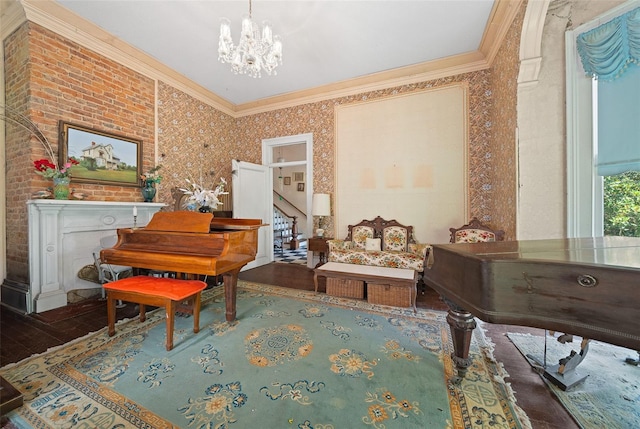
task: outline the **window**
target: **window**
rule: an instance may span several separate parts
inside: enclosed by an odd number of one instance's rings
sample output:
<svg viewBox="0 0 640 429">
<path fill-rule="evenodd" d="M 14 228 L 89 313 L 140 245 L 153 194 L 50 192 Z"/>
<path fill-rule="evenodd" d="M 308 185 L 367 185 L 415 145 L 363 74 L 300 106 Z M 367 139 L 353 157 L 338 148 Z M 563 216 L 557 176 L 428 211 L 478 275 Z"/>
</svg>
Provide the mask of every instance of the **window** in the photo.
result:
<svg viewBox="0 0 640 429">
<path fill-rule="evenodd" d="M 640 172 L 634 171 L 612 176 L 604 176 L 603 213 L 604 235 L 629 236 L 640 237 Z"/>
<path fill-rule="evenodd" d="M 633 113 L 635 119 L 625 122 L 624 115 L 628 109 L 620 101 L 620 90 L 624 94 L 632 90 L 628 88 L 616 88 L 618 83 L 628 84 L 640 92 L 640 70 L 634 70 L 638 74 L 627 76 L 612 86 L 604 83 L 611 77 L 616 77 L 628 65 L 618 64 L 606 70 L 591 70 L 592 66 L 597 68 L 597 63 L 581 62 L 577 51 L 584 57 L 584 46 L 578 47 L 577 38 L 598 26 L 600 30 L 614 20 L 617 27 L 605 28 L 611 32 L 626 31 L 635 32 L 640 30 L 640 10 L 635 3 L 636 9 L 632 10 L 632 5 L 627 4 L 612 10 L 595 20 L 566 33 L 567 71 L 567 187 L 568 195 L 567 210 L 568 223 L 567 228 L 569 237 L 599 236 L 616 230 L 610 228 L 613 223 L 612 205 L 622 205 L 632 199 L 639 185 L 625 188 L 633 195 L 621 196 L 618 181 L 630 182 L 628 177 L 608 177 L 613 173 L 638 169 L 640 159 L 638 155 L 640 136 L 640 127 L 636 118 L 640 113 Z M 610 158 L 609 154 L 597 153 L 607 151 L 607 145 L 611 145 L 616 149 L 629 147 L 631 152 L 622 152 L 622 156 L 616 159 Z M 591 73 L 603 76 L 600 82 L 587 76 L 581 64 L 587 64 L 585 68 Z M 621 131 L 621 127 L 633 136 L 627 138 Z M 623 62 L 627 60 L 627 50 L 622 57 Z M 615 198 L 619 201 L 605 201 L 605 198 Z M 633 64 L 628 68 L 639 68 Z M 599 54 L 596 47 L 595 57 Z M 604 115 L 598 115 L 600 109 Z M 624 49 L 629 46 L 623 43 Z M 605 230 L 605 222 L 609 224 Z"/>
</svg>

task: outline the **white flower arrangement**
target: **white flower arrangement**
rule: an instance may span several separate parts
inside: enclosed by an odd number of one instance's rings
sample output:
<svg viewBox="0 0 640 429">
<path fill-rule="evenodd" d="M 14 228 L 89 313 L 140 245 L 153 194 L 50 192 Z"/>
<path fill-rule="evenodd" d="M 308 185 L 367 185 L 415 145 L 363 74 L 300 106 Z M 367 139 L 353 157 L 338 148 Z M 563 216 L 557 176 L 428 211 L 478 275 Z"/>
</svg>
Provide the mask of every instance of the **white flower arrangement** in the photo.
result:
<svg viewBox="0 0 640 429">
<path fill-rule="evenodd" d="M 225 179 L 221 177 L 219 184 L 213 189 L 206 189 L 202 186 L 186 178 L 187 183 L 189 183 L 189 188 L 179 188 L 188 196 L 184 203 L 184 207 L 188 210 L 194 210 L 203 208 L 206 210 L 212 210 L 223 204 L 219 199 L 219 195 L 229 194 L 223 190 L 227 183 Z"/>
</svg>

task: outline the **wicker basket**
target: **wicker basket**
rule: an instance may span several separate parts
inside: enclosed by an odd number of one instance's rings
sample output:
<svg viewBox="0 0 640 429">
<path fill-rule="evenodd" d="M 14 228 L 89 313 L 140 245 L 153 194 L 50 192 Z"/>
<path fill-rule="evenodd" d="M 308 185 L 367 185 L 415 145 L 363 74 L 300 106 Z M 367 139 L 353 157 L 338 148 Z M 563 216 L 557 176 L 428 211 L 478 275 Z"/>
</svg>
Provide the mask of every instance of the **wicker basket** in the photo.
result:
<svg viewBox="0 0 640 429">
<path fill-rule="evenodd" d="M 364 281 L 350 280 L 335 278 L 329 278 L 326 279 L 326 294 L 334 296 L 364 299 Z"/>
<path fill-rule="evenodd" d="M 412 307 L 412 288 L 405 285 L 383 284 L 367 283 L 367 299 L 368 303 L 401 307 Z"/>
</svg>

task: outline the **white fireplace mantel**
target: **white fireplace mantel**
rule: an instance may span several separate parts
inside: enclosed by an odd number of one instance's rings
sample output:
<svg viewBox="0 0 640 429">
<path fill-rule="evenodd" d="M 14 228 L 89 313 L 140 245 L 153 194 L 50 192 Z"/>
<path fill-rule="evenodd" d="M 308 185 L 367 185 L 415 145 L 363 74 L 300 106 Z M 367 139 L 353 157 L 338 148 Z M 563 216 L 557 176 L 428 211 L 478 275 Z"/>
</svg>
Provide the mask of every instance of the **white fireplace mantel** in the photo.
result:
<svg viewBox="0 0 640 429">
<path fill-rule="evenodd" d="M 43 200 L 28 200 L 29 232 L 29 259 L 30 289 L 27 298 L 27 313 L 41 312 L 67 305 L 67 292 L 72 290 L 96 288 L 97 284 L 80 279 L 77 274 L 82 267 L 94 263 L 93 253 L 100 250 L 100 240 L 105 237 L 116 236 L 118 228 L 127 228 L 135 226 L 133 213 L 137 211 L 136 226 L 141 227 L 146 226 L 155 213 L 166 205 L 161 203 L 85 201 L 69 200 Z"/>
</svg>

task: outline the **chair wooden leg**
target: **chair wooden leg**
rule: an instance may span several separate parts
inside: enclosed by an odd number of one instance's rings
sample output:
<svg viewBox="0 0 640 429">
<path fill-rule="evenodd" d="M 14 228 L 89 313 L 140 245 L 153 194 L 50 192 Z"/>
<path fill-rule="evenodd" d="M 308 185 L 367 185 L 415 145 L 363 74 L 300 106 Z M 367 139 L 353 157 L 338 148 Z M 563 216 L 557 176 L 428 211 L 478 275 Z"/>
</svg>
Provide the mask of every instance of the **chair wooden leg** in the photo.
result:
<svg viewBox="0 0 640 429">
<path fill-rule="evenodd" d="M 116 310 L 113 298 L 110 291 L 107 295 L 107 302 L 108 324 L 108 336 L 115 336 L 115 326 Z"/>
<path fill-rule="evenodd" d="M 140 322 L 144 322 L 146 319 L 146 305 L 143 304 L 139 304 L 139 318 Z"/>
<path fill-rule="evenodd" d="M 176 307 L 175 309 L 176 302 L 168 299 L 165 305 L 166 317 L 166 350 L 169 351 L 173 348 L 173 336 L 174 322 Z"/>
</svg>

